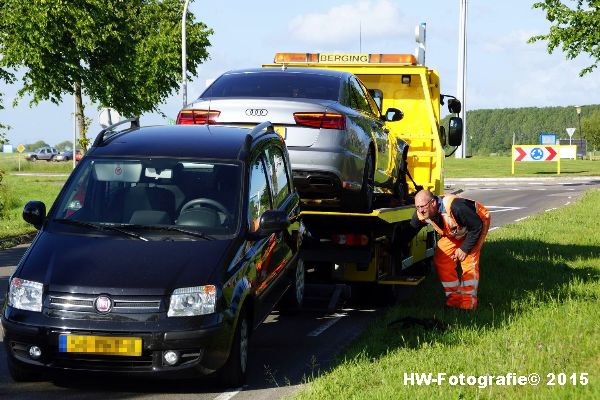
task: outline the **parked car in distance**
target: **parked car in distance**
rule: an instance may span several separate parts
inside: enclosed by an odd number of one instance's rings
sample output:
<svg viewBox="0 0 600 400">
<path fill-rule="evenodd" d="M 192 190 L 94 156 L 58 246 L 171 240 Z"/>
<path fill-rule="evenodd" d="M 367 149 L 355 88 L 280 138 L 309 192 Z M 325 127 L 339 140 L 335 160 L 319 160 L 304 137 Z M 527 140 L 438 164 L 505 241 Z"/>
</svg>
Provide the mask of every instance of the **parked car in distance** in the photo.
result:
<svg viewBox="0 0 600 400">
<path fill-rule="evenodd" d="M 276 131 L 284 138 L 290 155 L 294 182 L 303 200 L 309 200 L 313 203 L 338 204 L 345 210 L 368 212 L 372 210 L 374 196 L 393 196 L 399 181 L 402 152 L 396 139 L 389 136 L 384 126 L 385 121 L 398 121 L 404 116 L 400 110 L 391 108 L 382 114 L 369 92 L 356 76 L 347 72 L 309 68 L 261 68 L 226 72 L 214 81 L 197 100 L 179 112 L 176 124 L 230 124 L 249 127 L 267 118 L 274 123 Z"/>
<path fill-rule="evenodd" d="M 141 127 L 133 121 L 129 129 L 101 134 L 65 183 L 47 217 L 44 202 L 28 202 L 23 211 L 24 219 L 40 231 L 8 282 L 8 295 L 1 314 L 9 373 L 16 382 L 38 378 L 40 373 L 48 370 L 105 372 L 183 378 L 216 371 L 224 385 L 238 388 L 246 377 L 249 336 L 281 300 L 287 307 L 300 308 L 304 294 L 304 265 L 297 255 L 302 238 L 292 234 L 290 223 L 301 225 L 298 195 L 294 189 L 286 146 L 268 122 L 251 129 L 207 126 L 165 126 Z"/>
<path fill-rule="evenodd" d="M 74 151 L 70 150 L 61 153 L 55 156 L 54 160 L 57 161 L 68 161 L 73 159 L 73 152 Z M 81 156 L 81 151 L 77 149 L 76 154 L 76 158 L 78 155 L 80 160 Z"/>
<path fill-rule="evenodd" d="M 54 161 L 55 158 L 59 153 L 57 149 L 53 147 L 43 147 L 39 148 L 33 152 L 26 153 L 25 158 L 30 161 L 44 160 L 49 161 Z"/>
</svg>

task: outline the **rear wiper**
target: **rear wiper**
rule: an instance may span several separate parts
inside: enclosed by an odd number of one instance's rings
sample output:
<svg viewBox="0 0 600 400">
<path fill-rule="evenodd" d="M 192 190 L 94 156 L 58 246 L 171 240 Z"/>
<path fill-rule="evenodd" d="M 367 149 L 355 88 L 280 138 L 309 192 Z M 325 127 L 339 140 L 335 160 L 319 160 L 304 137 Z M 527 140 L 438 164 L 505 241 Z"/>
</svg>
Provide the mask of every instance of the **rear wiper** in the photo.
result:
<svg viewBox="0 0 600 400">
<path fill-rule="evenodd" d="M 129 228 L 138 229 L 144 229 L 162 231 L 173 231 L 196 237 L 207 240 L 217 240 L 214 236 L 210 235 L 200 232 L 188 230 L 177 226 L 170 226 L 152 225 L 130 224 L 123 224 L 118 226 Z"/>
<path fill-rule="evenodd" d="M 127 231 L 115 226 L 111 225 L 98 224 L 94 223 L 77 220 L 72 219 L 60 218 L 56 218 L 52 220 L 56 222 L 86 227 L 98 230 L 106 230 L 115 231 L 123 234 L 127 236 L 132 237 L 144 241 L 148 241 L 148 239 L 136 233 Z"/>
</svg>

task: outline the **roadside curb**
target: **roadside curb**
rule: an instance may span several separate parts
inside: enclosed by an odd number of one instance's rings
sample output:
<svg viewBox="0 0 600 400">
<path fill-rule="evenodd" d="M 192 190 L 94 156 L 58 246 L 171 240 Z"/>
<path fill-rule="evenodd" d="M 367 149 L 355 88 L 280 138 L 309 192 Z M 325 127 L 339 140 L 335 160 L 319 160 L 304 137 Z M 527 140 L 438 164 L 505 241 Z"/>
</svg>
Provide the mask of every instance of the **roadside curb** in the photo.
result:
<svg viewBox="0 0 600 400">
<path fill-rule="evenodd" d="M 490 182 L 508 182 L 506 183 L 515 182 L 540 182 L 575 181 L 591 181 L 600 180 L 600 176 L 573 176 L 569 177 L 563 176 L 556 176 L 554 177 L 508 177 L 486 178 L 446 178 L 445 181 L 447 184 L 454 183 L 479 182 L 483 183 Z"/>
<path fill-rule="evenodd" d="M 23 244 L 30 243 L 36 235 L 38 233 L 32 233 L 16 236 L 0 239 L 0 250 L 11 248 Z"/>
</svg>

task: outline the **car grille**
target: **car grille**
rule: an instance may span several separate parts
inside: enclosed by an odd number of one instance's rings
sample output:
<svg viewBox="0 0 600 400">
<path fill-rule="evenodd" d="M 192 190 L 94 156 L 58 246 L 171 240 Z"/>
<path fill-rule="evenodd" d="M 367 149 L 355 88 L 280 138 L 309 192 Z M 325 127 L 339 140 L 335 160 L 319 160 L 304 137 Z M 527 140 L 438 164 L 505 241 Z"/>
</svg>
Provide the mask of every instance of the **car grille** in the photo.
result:
<svg viewBox="0 0 600 400">
<path fill-rule="evenodd" d="M 155 313 L 161 311 L 162 298 L 154 296 L 110 296 L 113 303 L 111 312 L 120 313 Z M 48 308 L 52 310 L 72 311 L 83 312 L 96 312 L 94 306 L 94 302 L 98 296 L 97 295 L 77 294 L 63 294 L 51 293 L 48 297 Z"/>
</svg>

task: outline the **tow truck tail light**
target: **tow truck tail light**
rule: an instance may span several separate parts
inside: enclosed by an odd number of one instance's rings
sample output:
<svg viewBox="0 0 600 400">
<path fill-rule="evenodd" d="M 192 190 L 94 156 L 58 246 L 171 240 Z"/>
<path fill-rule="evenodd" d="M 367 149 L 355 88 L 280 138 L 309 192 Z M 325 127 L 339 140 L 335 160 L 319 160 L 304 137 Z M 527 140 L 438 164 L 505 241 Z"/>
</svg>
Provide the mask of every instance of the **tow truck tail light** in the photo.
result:
<svg viewBox="0 0 600 400">
<path fill-rule="evenodd" d="M 369 243 L 369 239 L 367 235 L 361 234 L 337 234 L 332 236 L 332 240 L 335 244 L 349 246 L 365 246 Z"/>
<path fill-rule="evenodd" d="M 181 125 L 211 124 L 216 124 L 217 117 L 220 115 L 220 111 L 212 110 L 197 110 L 193 109 L 191 110 L 183 110 L 179 112 L 176 122 L 176 124 Z"/>
<path fill-rule="evenodd" d="M 298 113 L 294 113 L 294 117 L 296 124 L 316 128 L 346 130 L 346 119 L 344 115 L 336 113 L 306 113 L 300 112 Z"/>
</svg>

